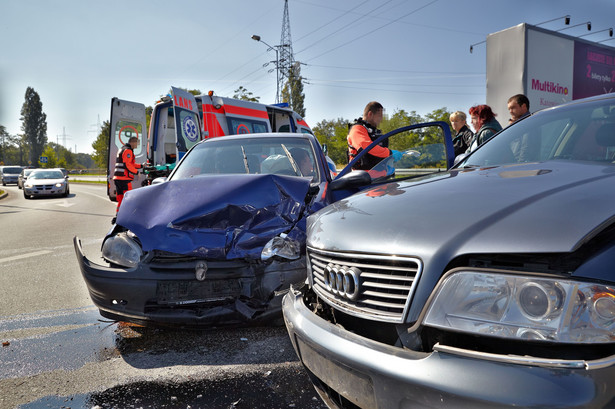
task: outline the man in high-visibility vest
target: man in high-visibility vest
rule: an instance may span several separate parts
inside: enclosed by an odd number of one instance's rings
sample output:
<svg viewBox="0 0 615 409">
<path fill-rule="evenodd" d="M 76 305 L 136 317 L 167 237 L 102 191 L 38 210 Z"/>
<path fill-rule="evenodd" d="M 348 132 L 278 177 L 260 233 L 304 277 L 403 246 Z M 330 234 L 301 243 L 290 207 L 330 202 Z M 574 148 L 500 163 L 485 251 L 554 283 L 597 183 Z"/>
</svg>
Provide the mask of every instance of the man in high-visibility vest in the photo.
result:
<svg viewBox="0 0 615 409">
<path fill-rule="evenodd" d="M 125 193 L 126 192 L 132 189 L 132 181 L 134 180 L 134 176 L 138 173 L 138 169 L 142 168 L 142 165 L 135 162 L 134 148 L 135 150 L 138 145 L 138 137 L 131 137 L 128 142 L 119 150 L 117 155 L 113 178 L 116 188 L 116 193 L 117 203 L 116 214 L 119 209 Z"/>
<path fill-rule="evenodd" d="M 359 153 L 382 135 L 378 128 L 383 119 L 383 106 L 376 101 L 372 101 L 365 107 L 363 116 L 355 120 L 355 122 L 349 125 L 349 133 L 347 137 L 348 147 L 348 157 L 349 163 Z M 376 146 L 357 163 L 352 168 L 356 170 L 358 169 L 369 170 L 385 158 L 392 155 L 395 161 L 401 160 L 403 153 L 388 148 L 388 139 L 377 146 Z"/>
</svg>

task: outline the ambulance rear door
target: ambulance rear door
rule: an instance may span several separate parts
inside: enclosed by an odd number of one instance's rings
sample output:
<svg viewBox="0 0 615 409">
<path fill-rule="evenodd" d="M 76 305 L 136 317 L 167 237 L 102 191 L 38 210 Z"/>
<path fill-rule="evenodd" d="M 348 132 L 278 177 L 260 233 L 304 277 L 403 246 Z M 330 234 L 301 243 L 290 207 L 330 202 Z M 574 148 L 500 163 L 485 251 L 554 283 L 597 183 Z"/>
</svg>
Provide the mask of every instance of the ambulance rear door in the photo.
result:
<svg viewBox="0 0 615 409">
<path fill-rule="evenodd" d="M 108 196 L 112 201 L 116 201 L 116 191 L 113 176 L 117 155 L 122 146 L 128 143 L 129 139 L 134 136 L 138 138 L 139 142 L 137 147 L 134 151 L 136 163 L 143 163 L 147 160 L 146 153 L 147 135 L 143 134 L 146 129 L 146 116 L 144 104 L 121 100 L 116 97 L 112 98 L 110 121 L 110 130 L 108 150 L 107 177 L 107 192 Z M 133 188 L 139 187 L 144 177 L 140 172 L 132 183 Z"/>
<path fill-rule="evenodd" d="M 172 87 L 172 91 L 175 121 L 177 158 L 178 162 L 183 157 L 188 150 L 202 139 L 201 132 L 201 125 L 199 119 L 199 112 L 195 97 L 190 93 L 180 88 Z"/>
</svg>

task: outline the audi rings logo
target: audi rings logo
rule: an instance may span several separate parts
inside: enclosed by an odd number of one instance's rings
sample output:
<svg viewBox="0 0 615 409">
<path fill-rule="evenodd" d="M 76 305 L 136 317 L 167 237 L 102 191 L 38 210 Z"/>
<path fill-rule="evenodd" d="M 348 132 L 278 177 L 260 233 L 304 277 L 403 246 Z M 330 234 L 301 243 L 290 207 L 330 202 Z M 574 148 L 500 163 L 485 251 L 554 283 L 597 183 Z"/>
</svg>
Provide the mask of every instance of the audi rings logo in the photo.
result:
<svg viewBox="0 0 615 409">
<path fill-rule="evenodd" d="M 358 298 L 361 288 L 359 279 L 361 272 L 357 267 L 346 267 L 330 263 L 325 267 L 324 274 L 324 278 L 326 289 L 335 295 L 351 300 L 355 300 Z"/>
</svg>

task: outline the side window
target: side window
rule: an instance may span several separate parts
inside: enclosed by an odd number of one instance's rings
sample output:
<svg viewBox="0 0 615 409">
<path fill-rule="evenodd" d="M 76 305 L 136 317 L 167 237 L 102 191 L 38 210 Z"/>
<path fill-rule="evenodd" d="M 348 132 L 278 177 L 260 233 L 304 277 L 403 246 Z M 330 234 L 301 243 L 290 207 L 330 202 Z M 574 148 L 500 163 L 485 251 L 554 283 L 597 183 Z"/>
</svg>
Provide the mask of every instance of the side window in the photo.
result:
<svg viewBox="0 0 615 409">
<path fill-rule="evenodd" d="M 262 121 L 246 120 L 248 119 L 227 117 L 227 120 L 230 134 L 236 134 L 259 133 L 264 133 L 268 131 L 268 128 L 266 123 Z"/>
<path fill-rule="evenodd" d="M 378 163 L 371 167 L 370 174 L 374 180 L 397 178 L 402 178 L 430 173 L 435 171 L 447 169 L 446 151 L 444 138 L 444 134 L 440 127 L 433 126 L 401 132 L 391 136 L 388 141 L 388 147 L 392 150 L 401 152 L 401 157 L 396 159 L 392 156 L 383 157 Z"/>
<path fill-rule="evenodd" d="M 118 149 L 127 143 L 131 137 L 137 137 L 140 142 L 138 146 L 134 151 L 135 155 L 139 155 L 142 149 L 141 138 L 143 137 L 142 128 L 142 124 L 130 121 L 121 120 L 117 122 L 114 132 L 114 138 L 115 144 Z"/>
</svg>

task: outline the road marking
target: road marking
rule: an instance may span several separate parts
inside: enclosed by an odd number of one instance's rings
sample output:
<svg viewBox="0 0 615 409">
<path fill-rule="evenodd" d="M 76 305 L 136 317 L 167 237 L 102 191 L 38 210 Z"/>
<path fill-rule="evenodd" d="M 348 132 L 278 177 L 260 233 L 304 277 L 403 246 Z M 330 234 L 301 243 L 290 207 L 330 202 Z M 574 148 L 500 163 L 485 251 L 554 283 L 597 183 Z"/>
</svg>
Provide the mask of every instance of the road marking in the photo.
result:
<svg viewBox="0 0 615 409">
<path fill-rule="evenodd" d="M 74 203 L 69 202 L 67 199 L 63 199 L 65 200 L 61 203 L 55 203 L 56 205 L 65 207 L 69 207 L 74 206 Z"/>
<path fill-rule="evenodd" d="M 43 251 L 39 251 L 20 255 L 16 256 L 8 257 L 4 258 L 0 258 L 0 263 L 2 263 L 27 258 L 43 255 L 52 253 L 52 251 L 48 250 L 41 250 Z"/>
</svg>

